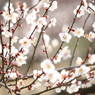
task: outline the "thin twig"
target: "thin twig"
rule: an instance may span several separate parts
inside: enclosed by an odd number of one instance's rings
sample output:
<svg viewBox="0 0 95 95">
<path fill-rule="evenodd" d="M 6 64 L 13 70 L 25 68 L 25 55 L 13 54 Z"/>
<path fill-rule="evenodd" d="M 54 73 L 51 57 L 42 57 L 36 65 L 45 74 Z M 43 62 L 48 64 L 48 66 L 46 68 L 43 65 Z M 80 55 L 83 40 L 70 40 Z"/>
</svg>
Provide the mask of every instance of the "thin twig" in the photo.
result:
<svg viewBox="0 0 95 95">
<path fill-rule="evenodd" d="M 43 36 L 44 34 L 42 32 L 42 39 L 45 50 L 46 57 L 49 58 L 47 48 L 45 42 L 45 40 Z"/>
</svg>

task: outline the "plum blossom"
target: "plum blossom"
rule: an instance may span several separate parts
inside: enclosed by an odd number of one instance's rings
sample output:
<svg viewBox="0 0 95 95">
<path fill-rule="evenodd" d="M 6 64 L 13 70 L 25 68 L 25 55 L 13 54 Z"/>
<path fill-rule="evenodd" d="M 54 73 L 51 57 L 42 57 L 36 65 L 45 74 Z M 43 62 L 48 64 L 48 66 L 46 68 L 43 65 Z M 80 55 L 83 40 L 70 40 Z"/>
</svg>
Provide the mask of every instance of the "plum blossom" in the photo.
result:
<svg viewBox="0 0 95 95">
<path fill-rule="evenodd" d="M 88 1 L 84 0 L 82 1 L 82 5 L 86 8 L 88 7 L 87 2 Z"/>
<path fill-rule="evenodd" d="M 14 46 L 12 44 L 11 48 L 11 52 L 12 56 L 14 56 L 18 53 L 18 49 Z"/>
<path fill-rule="evenodd" d="M 13 23 L 17 23 L 16 22 L 18 15 L 15 11 L 14 13 L 14 9 L 12 4 L 10 2 L 10 10 L 8 8 L 8 4 L 7 2 L 4 8 L 5 11 L 4 11 L 2 15 L 6 21 L 7 21 L 11 20 Z M 10 11 L 10 13 L 8 12 Z"/>
<path fill-rule="evenodd" d="M 74 9 L 73 13 L 76 14 L 77 12 L 77 16 L 78 18 L 84 15 L 85 13 L 85 7 L 83 6 L 81 6 L 81 8 L 79 4 L 76 8 L 77 9 Z M 78 8 L 80 7 L 80 9 Z"/>
<path fill-rule="evenodd" d="M 51 11 L 53 11 L 58 8 L 57 7 L 58 2 L 57 1 L 53 1 L 53 2 L 50 8 L 48 9 Z"/>
<path fill-rule="evenodd" d="M 37 22 L 38 26 L 41 25 L 39 26 L 46 25 L 47 25 L 47 22 L 45 17 L 40 17 Z"/>
<path fill-rule="evenodd" d="M 17 36 L 13 36 L 11 39 L 11 43 L 13 44 L 17 42 L 18 38 Z"/>
<path fill-rule="evenodd" d="M 61 76 L 58 72 L 54 70 L 55 71 L 50 72 L 46 74 L 46 79 L 51 81 L 53 83 L 57 81 L 57 80 L 61 78 Z"/>
<path fill-rule="evenodd" d="M 92 83 L 90 84 L 95 84 L 95 77 L 91 78 L 88 80 Z"/>
<path fill-rule="evenodd" d="M 50 4 L 48 3 L 44 3 L 44 8 L 47 9 L 49 8 Z"/>
<path fill-rule="evenodd" d="M 58 93 L 62 92 L 61 91 L 61 90 L 65 90 L 66 88 L 66 86 L 60 86 L 62 87 L 55 88 L 55 92 Z M 56 86 L 61 85 L 61 83 L 62 82 L 58 81 L 52 86 L 54 87 L 58 87 Z"/>
<path fill-rule="evenodd" d="M 17 74 L 14 72 L 10 72 L 12 73 L 9 73 L 10 78 L 12 79 L 16 79 L 17 78 Z"/>
<path fill-rule="evenodd" d="M 17 83 L 18 86 L 22 85 L 23 87 L 24 83 L 24 82 L 21 78 Z"/>
<path fill-rule="evenodd" d="M 27 48 L 23 48 L 20 53 L 22 55 L 27 55 L 29 51 L 29 49 Z"/>
<path fill-rule="evenodd" d="M 31 90 L 35 90 L 34 89 L 39 87 L 40 86 L 42 85 L 38 82 L 34 83 L 36 84 L 32 84 L 32 86 Z"/>
<path fill-rule="evenodd" d="M 83 75 L 89 72 L 90 70 L 90 68 L 85 65 L 84 65 L 80 66 L 80 67 L 76 69 L 76 75 Z"/>
<path fill-rule="evenodd" d="M 2 31 L 2 35 L 3 35 L 8 38 L 12 36 L 12 33 L 8 31 L 4 31 L 3 33 Z"/>
<path fill-rule="evenodd" d="M 53 26 L 57 25 L 56 24 L 56 18 L 52 18 L 51 21 L 50 25 L 51 24 Z"/>
<path fill-rule="evenodd" d="M 13 4 L 11 2 L 10 5 L 10 13 L 14 12 Z M 8 7 L 8 3 L 6 3 L 4 7 L 4 9 L 7 13 L 9 11 Z"/>
<path fill-rule="evenodd" d="M 67 91 L 70 95 L 71 94 L 78 91 L 80 87 L 80 86 L 75 85 L 77 84 L 72 84 L 72 85 L 67 87 Z"/>
<path fill-rule="evenodd" d="M 67 43 L 69 43 L 72 37 L 70 34 L 66 33 L 59 33 L 59 38 L 60 36 L 61 41 L 63 41 Z"/>
<path fill-rule="evenodd" d="M 16 23 L 18 15 L 17 13 L 13 12 L 9 14 L 9 12 L 5 12 L 7 11 L 3 12 L 2 16 L 3 16 L 6 21 L 9 21 L 10 20 L 14 23 Z"/>
<path fill-rule="evenodd" d="M 92 30 L 89 34 L 85 34 L 85 37 L 91 42 L 93 42 L 95 39 L 95 33 L 93 33 Z"/>
<path fill-rule="evenodd" d="M 48 59 L 44 60 L 41 64 L 41 68 L 42 67 L 44 72 L 46 73 L 53 72 L 55 68 L 55 67 L 52 63 L 50 59 Z"/>
<path fill-rule="evenodd" d="M 81 57 L 77 57 L 76 64 L 79 65 L 80 65 L 84 62 Z"/>
<path fill-rule="evenodd" d="M 62 70 L 61 73 L 61 79 L 63 79 L 67 77 L 69 73 L 68 71 L 64 70 Z"/>
<path fill-rule="evenodd" d="M 35 80 L 38 76 L 39 77 L 38 79 L 40 81 L 42 81 L 42 78 L 40 77 L 39 76 L 42 74 L 42 70 L 33 70 L 33 77 Z"/>
<path fill-rule="evenodd" d="M 24 64 L 26 64 L 26 60 L 27 58 L 28 57 L 24 56 L 21 55 L 17 57 L 16 60 L 17 66 L 20 67 Z"/>
<path fill-rule="evenodd" d="M 91 54 L 93 55 L 89 54 L 88 57 L 88 61 L 90 64 L 94 64 L 95 60 L 95 54 Z"/>
<path fill-rule="evenodd" d="M 31 43 L 31 40 L 25 37 L 24 38 L 19 40 L 19 42 L 21 45 L 21 47 L 25 47 L 26 48 L 30 47 Z"/>
<path fill-rule="evenodd" d="M 87 81 L 88 82 L 85 82 L 81 84 L 81 88 L 88 88 L 92 86 L 91 82 Z"/>
<path fill-rule="evenodd" d="M 60 93 L 61 92 L 61 88 L 57 88 L 55 89 L 56 93 Z"/>
<path fill-rule="evenodd" d="M 88 7 L 89 5 L 88 9 L 89 7 L 89 12 L 90 14 L 94 14 L 95 10 L 95 6 L 91 3 L 89 3 Z"/>
<path fill-rule="evenodd" d="M 53 58 L 53 62 L 56 64 L 61 61 L 62 55 L 58 54 Z"/>
<path fill-rule="evenodd" d="M 15 11 L 20 15 L 23 11 L 23 18 L 25 18 L 29 9 L 28 7 L 27 9 L 27 4 L 25 2 L 22 4 L 18 2 L 16 4 L 17 9 L 16 7 Z"/>
<path fill-rule="evenodd" d="M 59 54 L 63 56 L 61 57 L 65 60 L 66 60 L 71 57 L 71 52 L 68 46 L 66 46 L 62 49 L 61 49 Z"/>
<path fill-rule="evenodd" d="M 78 28 L 72 33 L 75 33 L 73 34 L 79 38 L 84 35 L 84 30 L 82 28 Z"/>
</svg>

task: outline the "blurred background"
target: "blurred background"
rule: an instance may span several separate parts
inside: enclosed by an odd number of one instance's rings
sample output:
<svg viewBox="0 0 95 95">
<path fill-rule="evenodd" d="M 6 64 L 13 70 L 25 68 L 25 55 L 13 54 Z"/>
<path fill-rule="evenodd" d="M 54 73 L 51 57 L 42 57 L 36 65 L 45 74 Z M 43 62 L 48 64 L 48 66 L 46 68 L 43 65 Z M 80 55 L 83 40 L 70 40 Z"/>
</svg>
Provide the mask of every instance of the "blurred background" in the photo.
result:
<svg viewBox="0 0 95 95">
<path fill-rule="evenodd" d="M 54 39 L 58 39 L 58 46 L 54 48 L 53 47 L 51 48 L 49 53 L 49 57 L 52 57 L 55 53 L 58 48 L 58 47 L 61 43 L 61 42 L 58 35 L 59 35 L 60 32 L 68 31 L 68 27 L 70 27 L 74 17 L 73 11 L 76 7 L 76 6 L 80 4 L 81 0 L 56 0 L 58 3 L 58 8 L 54 12 L 50 12 L 49 15 L 50 18 L 54 18 L 55 17 L 57 21 L 56 27 L 52 27 L 52 28 L 46 30 L 46 35 L 47 33 L 50 37 L 51 41 Z M 75 61 L 78 56 L 84 59 L 85 59 L 86 56 L 85 55 L 89 46 L 89 42 L 85 38 L 81 38 L 79 42 L 79 45 L 76 51 L 74 60 L 73 61 L 73 65 L 75 65 Z M 41 69 L 40 66 L 40 64 L 46 57 L 40 49 L 41 48 L 38 48 L 36 53 L 35 58 L 33 62 L 33 64 L 31 64 L 31 67 L 29 73 L 31 74 L 35 68 L 37 70 Z M 29 25 L 27 25 L 25 21 L 20 22 L 23 24 L 22 28 L 17 29 L 17 35 L 21 34 L 20 37 L 21 39 L 24 36 L 26 36 L 26 32 L 28 32 L 30 28 L 29 29 Z M 85 28 L 85 32 L 93 31 L 92 25 L 95 20 L 95 15 L 91 15 L 88 20 Z M 33 53 L 33 49 L 30 49 L 30 51 L 28 55 L 27 65 L 23 65 L 19 70 L 19 72 L 24 74 L 26 72 L 28 63 L 30 62 L 31 58 L 31 54 Z M 86 15 L 82 17 L 78 19 L 77 19 L 74 25 L 74 28 L 79 27 L 79 28 L 83 27 L 84 22 L 87 17 L 87 15 Z M 92 87 L 84 90 L 80 90 L 81 94 L 82 95 L 95 95 L 94 93 L 95 86 Z M 70 62 L 70 59 L 66 60 L 62 60 L 60 63 L 56 64 L 56 68 L 63 68 L 68 66 Z M 64 46 L 68 45 L 71 51 L 72 54 L 75 46 L 77 38 L 75 37 L 73 37 L 73 38 L 69 44 L 65 44 L 62 46 Z M 26 2 L 28 7 L 31 7 L 32 5 L 32 0 L 11 0 L 15 8 L 15 5 L 17 1 L 22 2 L 20 3 Z M 53 91 L 48 92 L 44 94 L 40 94 L 43 95 L 69 95 L 69 94 L 65 92 L 61 92 L 60 94 L 55 93 L 54 89 Z M 4 6 L 8 0 L 0 0 L 0 11 L 2 11 Z M 31 95 L 29 94 L 34 93 L 30 90 L 31 91 L 27 91 L 27 89 L 26 89 L 22 91 L 22 95 Z M 0 91 L 0 95 L 6 95 L 8 94 L 6 90 L 3 88 L 1 88 Z M 29 80 L 24 82 L 27 84 L 29 83 L 34 80 L 30 79 Z M 36 92 L 38 92 L 42 89 L 44 89 L 44 86 L 39 89 L 36 90 Z M 92 1 L 94 0 L 87 0 L 87 2 L 95 4 Z M 42 14 L 44 13 L 43 7 L 41 10 Z M 1 22 L 2 21 L 2 17 L 0 17 Z M 90 51 L 93 52 L 93 51 L 94 50 Z M 74 95 L 73 93 L 72 95 Z M 94 48 L 94 45 L 93 46 Z"/>
</svg>

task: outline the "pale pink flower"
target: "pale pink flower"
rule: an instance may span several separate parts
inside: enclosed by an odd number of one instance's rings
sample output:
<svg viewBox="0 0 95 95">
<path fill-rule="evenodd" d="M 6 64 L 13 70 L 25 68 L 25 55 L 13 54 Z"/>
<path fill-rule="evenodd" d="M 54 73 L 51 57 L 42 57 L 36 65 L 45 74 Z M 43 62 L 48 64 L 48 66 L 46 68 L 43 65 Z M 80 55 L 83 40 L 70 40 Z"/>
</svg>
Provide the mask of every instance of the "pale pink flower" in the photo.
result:
<svg viewBox="0 0 95 95">
<path fill-rule="evenodd" d="M 11 79 L 16 79 L 17 78 L 17 74 L 15 72 L 11 72 L 9 75 Z"/>
<path fill-rule="evenodd" d="M 34 89 L 39 87 L 40 86 L 42 85 L 38 82 L 34 83 L 36 84 L 32 84 L 32 86 L 31 90 L 35 90 Z"/>
<path fill-rule="evenodd" d="M 33 9 L 34 14 L 35 13 L 38 13 L 40 11 L 38 6 L 35 6 Z"/>
<path fill-rule="evenodd" d="M 3 31 L 5 32 L 2 32 L 2 36 L 3 35 L 8 38 L 12 36 L 12 33 L 7 31 Z"/>
<path fill-rule="evenodd" d="M 90 84 L 95 84 L 95 77 L 91 77 L 93 78 L 89 78 L 89 81 L 92 83 Z"/>
<path fill-rule="evenodd" d="M 89 36 L 87 37 L 89 41 L 93 42 L 95 39 L 95 33 L 91 32 L 87 35 Z"/>
<path fill-rule="evenodd" d="M 84 65 L 80 66 L 80 67 L 76 69 L 76 74 L 79 75 L 83 75 L 89 72 L 90 70 L 90 68 L 85 65 Z"/>
<path fill-rule="evenodd" d="M 7 12 L 9 12 L 8 5 L 10 4 L 6 3 L 4 7 L 4 10 Z M 11 2 L 10 5 L 10 13 L 14 12 L 13 4 Z"/>
<path fill-rule="evenodd" d="M 78 91 L 80 87 L 80 86 L 75 85 L 77 84 L 72 84 L 71 86 L 67 86 L 67 89 L 66 89 L 69 94 L 71 94 Z"/>
<path fill-rule="evenodd" d="M 21 86 L 19 85 L 23 86 L 24 84 L 24 82 L 21 78 L 17 83 L 18 86 Z"/>
<path fill-rule="evenodd" d="M 25 47 L 26 48 L 30 47 L 31 43 L 31 39 L 29 39 L 25 37 L 24 38 L 19 40 L 19 42 L 21 45 L 21 47 Z"/>
<path fill-rule="evenodd" d="M 61 75 L 58 73 L 60 72 L 58 72 L 54 70 L 54 71 L 47 73 L 46 76 L 47 80 L 49 80 L 53 83 L 57 81 L 57 80 L 61 78 Z"/>
<path fill-rule="evenodd" d="M 20 67 L 24 64 L 26 64 L 26 61 L 27 57 L 25 56 L 20 55 L 22 56 L 18 56 L 16 59 L 17 66 Z"/>
<path fill-rule="evenodd" d="M 18 15 L 18 14 L 14 12 L 9 14 L 8 12 L 4 12 L 2 15 L 6 21 L 10 20 L 14 23 L 16 23 Z"/>
<path fill-rule="evenodd" d="M 79 38 L 84 35 L 84 30 L 82 28 L 78 28 L 73 32 L 75 36 L 79 37 Z"/>
<path fill-rule="evenodd" d="M 56 64 L 61 61 L 62 55 L 58 54 L 53 58 L 53 62 Z"/>
<path fill-rule="evenodd" d="M 77 57 L 76 63 L 77 65 L 81 65 L 83 62 L 82 58 L 81 57 Z"/>
<path fill-rule="evenodd" d="M 55 89 L 56 93 L 60 93 L 61 92 L 61 88 L 57 88 Z"/>
<path fill-rule="evenodd" d="M 61 73 L 61 79 L 63 79 L 67 77 L 69 73 L 68 71 L 64 70 L 62 70 Z"/>
<path fill-rule="evenodd" d="M 85 82 L 82 84 L 81 85 L 82 88 L 88 88 L 92 86 L 91 82 L 87 81 L 88 82 Z"/>
<path fill-rule="evenodd" d="M 68 46 L 65 46 L 60 52 L 59 54 L 63 56 L 61 57 L 65 60 L 66 60 L 71 57 L 71 52 Z"/>
<path fill-rule="evenodd" d="M 49 9 L 49 10 L 54 11 L 56 8 L 57 10 L 58 5 L 57 7 L 58 2 L 57 1 L 53 1 L 53 2 L 50 8 Z"/>
<path fill-rule="evenodd" d="M 94 64 L 95 60 L 95 54 L 90 55 L 89 53 L 88 57 L 88 61 L 89 63 Z"/>
<path fill-rule="evenodd" d="M 12 56 L 16 56 L 17 52 L 18 54 L 18 49 L 16 49 L 16 47 L 12 45 L 11 48 L 11 52 Z"/>
<path fill-rule="evenodd" d="M 44 3 L 44 8 L 47 9 L 49 8 L 50 4 L 46 3 Z"/>
<path fill-rule="evenodd" d="M 39 76 L 42 74 L 42 70 L 33 70 L 33 77 L 35 80 L 38 76 L 39 77 L 38 79 L 40 81 L 42 81 L 42 78 L 40 77 Z"/>
<path fill-rule="evenodd" d="M 50 59 L 48 59 L 44 60 L 41 64 L 41 68 L 42 67 L 44 72 L 46 73 L 53 72 L 55 68 L 55 67 L 52 63 Z"/>
<path fill-rule="evenodd" d="M 56 24 L 56 18 L 52 18 L 51 21 L 50 25 L 51 24 L 53 26 L 57 25 Z"/>
<path fill-rule="evenodd" d="M 14 23 L 16 23 L 18 15 L 17 13 L 11 13 L 10 16 L 10 20 Z"/>
<path fill-rule="evenodd" d="M 85 7 L 83 6 L 82 5 L 80 9 L 79 10 L 80 5 L 79 4 L 73 12 L 74 14 L 78 13 L 77 16 L 78 18 L 84 15 L 85 13 Z"/>
<path fill-rule="evenodd" d="M 21 5 L 18 1 L 16 4 L 17 8 L 14 10 L 20 15 L 23 10 L 23 18 L 25 18 L 29 9 L 28 7 L 27 9 L 27 4 L 25 2 L 22 4 Z"/>
<path fill-rule="evenodd" d="M 88 6 L 91 8 L 89 8 L 89 12 L 90 14 L 94 14 L 95 12 L 95 6 L 91 3 L 90 2 Z"/>
<path fill-rule="evenodd" d="M 81 1 L 83 2 L 83 5 L 86 9 L 88 7 L 87 2 L 86 0 Z"/>
<path fill-rule="evenodd" d="M 17 42 L 18 38 L 17 36 L 13 36 L 11 40 L 12 45 L 13 44 Z"/>
<path fill-rule="evenodd" d="M 21 56 L 22 55 L 27 55 L 29 51 L 29 49 L 28 48 L 23 48 L 21 53 L 20 51 Z"/>
<path fill-rule="evenodd" d="M 47 22 L 45 17 L 40 17 L 37 22 L 37 24 L 42 26 L 43 25 L 47 25 Z"/>
<path fill-rule="evenodd" d="M 59 33 L 59 38 L 60 36 L 61 41 L 63 41 L 67 43 L 69 43 L 72 37 L 70 34 L 66 33 Z"/>
</svg>

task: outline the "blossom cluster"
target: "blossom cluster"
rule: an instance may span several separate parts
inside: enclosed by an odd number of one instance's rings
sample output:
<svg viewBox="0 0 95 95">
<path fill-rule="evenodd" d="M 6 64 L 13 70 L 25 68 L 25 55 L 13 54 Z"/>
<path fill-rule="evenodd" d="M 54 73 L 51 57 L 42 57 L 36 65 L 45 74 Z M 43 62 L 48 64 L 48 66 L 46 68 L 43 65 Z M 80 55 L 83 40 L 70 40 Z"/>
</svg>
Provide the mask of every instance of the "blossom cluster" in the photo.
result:
<svg viewBox="0 0 95 95">
<path fill-rule="evenodd" d="M 57 21 L 55 17 L 51 18 L 49 17 L 48 12 L 52 12 L 56 10 L 58 7 L 58 2 L 55 0 L 32 0 L 32 7 L 28 7 L 26 3 L 25 2 L 23 3 L 17 2 L 15 8 L 14 7 L 10 0 L 8 0 L 10 1 L 4 5 L 3 11 L 0 11 L 0 16 L 4 18 L 3 19 L 0 23 L 0 40 L 1 44 L 0 49 L 0 62 L 1 60 L 0 67 L 0 87 L 3 86 L 7 89 L 11 95 L 13 93 L 17 95 L 21 95 L 21 91 L 26 88 L 32 91 L 30 92 L 34 95 L 39 95 L 48 91 L 55 89 L 56 94 L 62 92 L 60 91 L 65 91 L 69 93 L 69 94 L 76 93 L 81 89 L 88 88 L 95 84 L 95 51 L 94 53 L 90 52 L 93 48 L 94 43 L 95 39 L 95 21 L 91 26 L 93 30 L 86 32 L 85 28 L 86 26 L 87 21 L 90 16 L 95 14 L 95 7 L 92 3 L 88 3 L 86 0 L 82 0 L 80 4 L 76 8 L 73 12 L 75 16 L 71 25 L 71 26 L 66 27 L 65 31 L 60 32 L 58 36 L 59 39 L 51 39 L 51 38 L 47 32 L 48 30 L 46 29 L 51 28 L 56 26 Z M 77 56 L 75 59 L 75 54 L 77 50 L 78 44 L 79 43 L 81 38 L 85 39 L 90 43 L 90 47 L 87 50 L 87 54 L 85 54 L 86 58 L 81 58 L 83 57 Z M 40 66 L 38 71 L 36 67 L 29 75 L 29 71 L 31 68 L 31 64 L 34 64 L 35 53 L 37 53 L 37 47 L 45 56 L 46 54 L 46 58 L 41 61 L 43 62 L 39 62 Z M 78 19 L 87 14 L 88 14 L 88 16 L 84 23 L 83 27 L 73 27 L 77 19 Z M 21 21 L 23 21 L 23 19 L 28 26 L 29 24 L 29 30 L 25 31 L 26 35 L 24 37 L 20 37 L 21 32 L 18 31 L 18 28 L 22 28 L 23 24 L 24 25 Z M 73 38 L 74 38 L 78 39 L 73 50 L 69 47 L 72 47 L 69 45 Z M 66 67 L 62 67 L 61 69 L 57 69 L 56 66 L 57 65 L 65 63 L 67 60 L 70 64 Z M 40 92 L 31 92 L 35 89 L 42 86 L 47 89 Z M 21 74 L 19 70 L 24 65 L 25 65 L 27 69 L 25 73 L 26 74 Z M 29 84 L 25 84 L 24 80 L 28 80 L 30 78 L 34 81 L 29 81 Z M 54 51 L 52 50 L 56 50 L 53 56 L 50 56 L 49 53 Z M 11 81 L 15 81 L 15 84 L 9 84 L 7 83 Z M 43 7 L 44 12 L 45 13 L 41 14 L 41 11 Z M 29 53 L 32 57 L 29 59 Z M 30 64 L 28 60 L 32 59 L 31 60 Z M 59 40 L 61 44 L 59 46 Z M 63 46 L 64 42 L 66 45 Z M 31 53 L 31 49 L 32 47 L 32 51 Z M 19 36 L 16 35 L 20 34 Z"/>
</svg>

